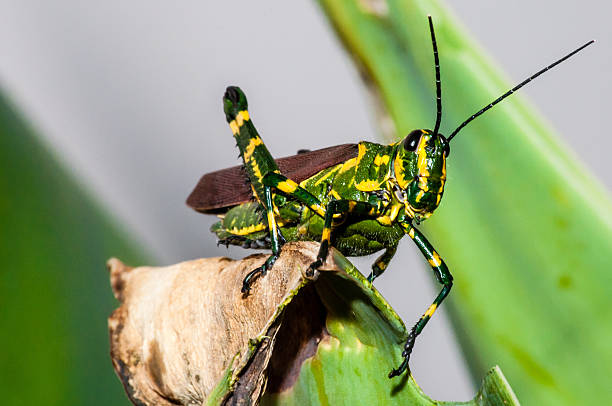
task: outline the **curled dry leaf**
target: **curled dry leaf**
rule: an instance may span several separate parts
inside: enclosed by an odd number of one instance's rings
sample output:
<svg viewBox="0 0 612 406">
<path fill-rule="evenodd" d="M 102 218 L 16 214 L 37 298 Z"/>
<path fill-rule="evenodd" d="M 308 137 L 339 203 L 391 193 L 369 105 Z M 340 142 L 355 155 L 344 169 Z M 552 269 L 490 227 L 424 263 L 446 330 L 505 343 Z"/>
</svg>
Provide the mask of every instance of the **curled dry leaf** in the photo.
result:
<svg viewBox="0 0 612 406">
<path fill-rule="evenodd" d="M 284 307 L 304 283 L 302 272 L 313 260 L 318 248 L 314 243 L 286 244 L 272 272 L 257 280 L 248 296 L 239 292 L 242 281 L 247 272 L 261 265 L 267 255 L 254 255 L 239 261 L 222 258 L 212 258 L 189 261 L 166 267 L 128 267 L 115 258 L 108 261 L 112 287 L 116 297 L 122 304 L 109 319 L 112 358 L 115 369 L 121 379 L 130 398 L 135 404 L 158 405 L 180 405 L 202 404 L 225 375 L 229 366 L 231 371 L 228 384 L 232 389 L 231 396 L 258 399 L 267 381 L 264 371 L 268 365 Z M 329 262 L 323 267 L 327 270 L 338 270 L 337 266 Z"/>
<path fill-rule="evenodd" d="M 372 286 L 341 254 L 333 249 L 316 282 L 304 280 L 302 273 L 316 257 L 319 245 L 311 242 L 287 243 L 271 272 L 255 281 L 250 295 L 245 296 L 239 291 L 245 274 L 263 263 L 267 255 L 254 255 L 239 261 L 222 258 L 199 259 L 161 268 L 149 267 L 129 268 L 116 259 L 109 260 L 113 290 L 121 305 L 109 319 L 112 358 L 115 369 L 133 403 L 137 405 L 196 405 L 263 404 L 267 405 L 348 404 L 385 404 L 440 405 L 446 403 L 431 401 L 408 374 L 390 381 L 387 373 L 400 362 L 406 329 L 397 315 Z M 481 391 L 474 400 L 462 405 L 518 405 L 500 370 L 494 370 L 487 377 Z"/>
</svg>

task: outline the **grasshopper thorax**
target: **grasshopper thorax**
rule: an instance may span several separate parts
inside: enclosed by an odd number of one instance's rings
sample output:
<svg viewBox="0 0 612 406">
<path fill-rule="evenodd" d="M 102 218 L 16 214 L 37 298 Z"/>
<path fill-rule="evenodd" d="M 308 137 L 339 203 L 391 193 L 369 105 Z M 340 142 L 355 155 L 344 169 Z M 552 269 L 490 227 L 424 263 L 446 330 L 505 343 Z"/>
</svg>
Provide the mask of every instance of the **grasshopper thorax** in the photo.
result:
<svg viewBox="0 0 612 406">
<path fill-rule="evenodd" d="M 395 160 L 393 165 L 394 177 L 402 192 L 406 213 L 418 221 L 428 218 L 438 206 L 443 194 L 446 177 L 446 159 L 450 151 L 448 141 L 440 134 L 435 135 L 431 130 L 421 129 L 413 131 L 404 139 L 396 144 Z"/>
</svg>

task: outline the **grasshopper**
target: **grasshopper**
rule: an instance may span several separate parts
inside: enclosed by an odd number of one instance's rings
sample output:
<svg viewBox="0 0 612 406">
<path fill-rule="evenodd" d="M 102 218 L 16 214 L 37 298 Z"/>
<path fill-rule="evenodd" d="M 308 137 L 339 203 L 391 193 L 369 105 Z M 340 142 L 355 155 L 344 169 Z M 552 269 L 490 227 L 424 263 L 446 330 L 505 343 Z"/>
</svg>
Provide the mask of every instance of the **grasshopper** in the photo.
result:
<svg viewBox="0 0 612 406">
<path fill-rule="evenodd" d="M 400 375 L 407 370 L 410 357 L 416 339 L 453 287 L 453 278 L 446 264 L 427 239 L 415 226 L 432 215 L 442 200 L 446 179 L 446 161 L 450 153 L 450 142 L 466 125 L 538 76 L 577 53 L 595 41 L 590 41 L 526 79 L 465 120 L 447 138 L 439 132 L 442 114 L 440 70 L 437 46 L 432 20 L 428 17 L 435 65 L 437 114 L 434 129 L 415 129 L 403 139 L 388 146 L 364 141 L 357 144 L 347 144 L 299 154 L 276 161 L 265 146 L 251 119 L 245 94 L 237 87 L 228 87 L 223 98 L 224 111 L 245 166 L 231 168 L 204 175 L 188 199 L 187 204 L 198 211 L 206 213 L 224 213 L 224 218 L 211 227 L 221 243 L 238 245 L 249 248 L 267 248 L 273 251 L 262 266 L 248 273 L 243 282 L 242 291 L 247 294 L 255 277 L 271 269 L 286 241 L 321 241 L 317 259 L 306 270 L 306 277 L 314 277 L 327 256 L 331 244 L 346 256 L 362 256 L 385 250 L 374 263 L 367 279 L 371 283 L 384 272 L 397 249 L 398 243 L 404 235 L 408 235 L 426 259 L 442 288 L 432 303 L 410 331 L 405 344 L 401 365 L 389 373 L 389 378 Z M 248 177 L 248 184 L 244 184 L 243 169 Z"/>
</svg>

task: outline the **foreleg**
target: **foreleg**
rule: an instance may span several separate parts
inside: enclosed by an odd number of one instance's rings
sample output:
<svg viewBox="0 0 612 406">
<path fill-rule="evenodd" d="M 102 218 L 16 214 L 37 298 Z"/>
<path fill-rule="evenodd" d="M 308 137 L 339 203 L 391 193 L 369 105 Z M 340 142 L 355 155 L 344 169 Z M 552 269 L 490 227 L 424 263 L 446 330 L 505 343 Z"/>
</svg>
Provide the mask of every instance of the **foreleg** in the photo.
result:
<svg viewBox="0 0 612 406">
<path fill-rule="evenodd" d="M 442 289 L 424 314 L 412 328 L 408 336 L 402 355 L 405 358 L 398 368 L 392 370 L 389 374 L 389 378 L 400 375 L 407 370 L 410 356 L 415 343 L 415 339 L 422 331 L 438 307 L 446 297 L 452 288 L 453 282 L 453 278 L 446 265 L 439 255 L 421 232 L 415 228 L 410 224 L 403 225 L 406 232 L 417 246 L 430 265 L 438 282 L 443 285 Z"/>
</svg>

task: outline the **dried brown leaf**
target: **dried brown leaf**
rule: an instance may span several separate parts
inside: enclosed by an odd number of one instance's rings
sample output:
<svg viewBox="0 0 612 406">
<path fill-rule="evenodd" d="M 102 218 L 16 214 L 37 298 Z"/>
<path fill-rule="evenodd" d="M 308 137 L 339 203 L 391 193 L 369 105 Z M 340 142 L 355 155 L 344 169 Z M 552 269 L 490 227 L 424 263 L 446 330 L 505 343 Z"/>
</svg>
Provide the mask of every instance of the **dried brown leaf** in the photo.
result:
<svg viewBox="0 0 612 406">
<path fill-rule="evenodd" d="M 133 403 L 140 405 L 200 405 L 223 378 L 229 366 L 232 370 L 230 398 L 224 400 L 229 403 L 256 402 L 265 388 L 268 378 L 266 372 L 285 305 L 304 283 L 302 272 L 315 258 L 318 245 L 313 243 L 291 243 L 285 245 L 281 256 L 267 275 L 257 279 L 252 288 L 252 294 L 246 296 L 239 292 L 244 276 L 264 262 L 266 254 L 254 255 L 239 261 L 223 258 L 198 259 L 166 267 L 146 267 L 130 268 L 117 259 L 108 260 L 113 291 L 121 306 L 109 317 L 109 324 L 113 365 Z M 337 271 L 336 265 L 328 263 L 323 268 Z M 288 384 L 279 382 L 274 385 Z"/>
</svg>

